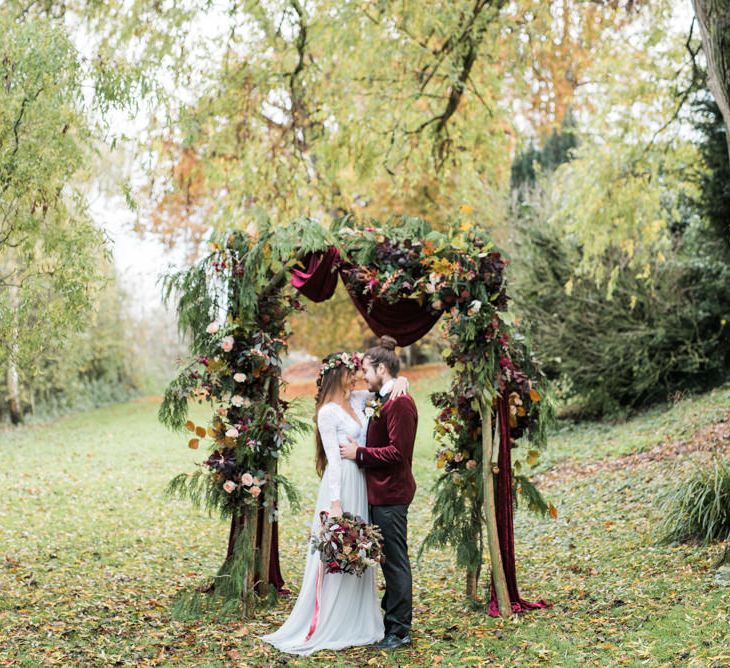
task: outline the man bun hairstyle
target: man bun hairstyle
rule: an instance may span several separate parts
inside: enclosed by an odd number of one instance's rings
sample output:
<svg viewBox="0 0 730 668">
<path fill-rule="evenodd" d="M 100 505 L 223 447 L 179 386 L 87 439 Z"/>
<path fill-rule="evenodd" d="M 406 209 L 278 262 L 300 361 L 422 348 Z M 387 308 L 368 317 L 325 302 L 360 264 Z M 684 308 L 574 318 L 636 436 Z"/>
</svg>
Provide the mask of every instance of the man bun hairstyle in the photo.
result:
<svg viewBox="0 0 730 668">
<path fill-rule="evenodd" d="M 380 337 L 378 344 L 378 346 L 386 349 L 394 351 L 397 344 L 396 339 L 387 335 L 385 335 Z"/>
<path fill-rule="evenodd" d="M 398 355 L 395 351 L 397 342 L 392 336 L 384 335 L 379 338 L 377 345 L 367 350 L 365 355 L 376 368 L 381 362 L 385 367 L 391 376 L 396 377 L 400 369 L 400 360 Z"/>
</svg>

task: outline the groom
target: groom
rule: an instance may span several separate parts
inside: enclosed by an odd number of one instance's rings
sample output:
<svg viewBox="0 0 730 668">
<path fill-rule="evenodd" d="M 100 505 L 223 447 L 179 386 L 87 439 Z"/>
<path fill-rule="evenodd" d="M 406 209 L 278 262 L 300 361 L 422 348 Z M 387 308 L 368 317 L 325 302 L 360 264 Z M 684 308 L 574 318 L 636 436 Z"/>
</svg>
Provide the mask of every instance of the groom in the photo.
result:
<svg viewBox="0 0 730 668">
<path fill-rule="evenodd" d="M 383 535 L 385 560 L 382 566 L 386 588 L 381 604 L 385 612 L 384 619 L 385 635 L 383 640 L 375 646 L 379 649 L 394 649 L 411 643 L 410 635 L 412 616 L 412 580 L 407 544 L 407 519 L 408 507 L 414 496 L 416 485 L 411 470 L 417 423 L 416 404 L 408 394 L 390 400 L 390 393 L 401 365 L 395 350 L 396 340 L 384 335 L 378 345 L 366 351 L 363 360 L 364 376 L 370 390 L 376 393 L 375 412 L 369 422 L 365 448 L 352 439 L 340 446 L 341 456 L 354 461 L 365 470 L 372 523 L 380 527 Z"/>
</svg>

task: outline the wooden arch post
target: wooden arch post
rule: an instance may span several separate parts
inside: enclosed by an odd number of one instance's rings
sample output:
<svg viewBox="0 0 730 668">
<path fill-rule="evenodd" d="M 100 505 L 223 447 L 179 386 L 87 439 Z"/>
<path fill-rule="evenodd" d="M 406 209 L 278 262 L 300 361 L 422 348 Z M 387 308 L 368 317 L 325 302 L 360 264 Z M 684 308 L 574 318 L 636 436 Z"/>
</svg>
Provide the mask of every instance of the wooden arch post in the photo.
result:
<svg viewBox="0 0 730 668">
<path fill-rule="evenodd" d="M 492 470 L 492 465 L 495 443 L 492 428 L 492 404 L 491 399 L 485 391 L 481 396 L 479 406 L 482 425 L 482 467 L 484 498 L 484 504 L 483 508 L 486 524 L 492 576 L 495 588 L 500 614 L 504 618 L 509 618 L 512 613 L 511 603 L 504 571 L 497 527 L 494 474 Z"/>
</svg>

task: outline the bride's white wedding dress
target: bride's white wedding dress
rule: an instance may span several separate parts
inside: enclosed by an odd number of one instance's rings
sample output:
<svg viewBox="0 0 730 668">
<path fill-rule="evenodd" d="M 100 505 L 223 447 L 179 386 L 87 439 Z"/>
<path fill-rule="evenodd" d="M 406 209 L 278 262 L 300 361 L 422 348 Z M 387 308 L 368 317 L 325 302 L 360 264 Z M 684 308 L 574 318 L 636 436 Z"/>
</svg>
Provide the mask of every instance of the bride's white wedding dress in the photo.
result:
<svg viewBox="0 0 730 668">
<path fill-rule="evenodd" d="M 336 650 L 352 646 L 367 645 L 381 640 L 385 634 L 377 595 L 375 580 L 376 569 L 370 566 L 361 577 L 350 574 L 335 574 L 325 573 L 321 588 L 320 605 L 316 627 L 307 640 L 315 612 L 315 598 L 320 561 L 319 554 L 308 552 L 300 593 L 289 617 L 277 631 L 261 638 L 283 652 L 305 655 L 324 649 Z M 340 459 L 339 444 L 346 442 L 348 435 L 365 446 L 367 422 L 364 412 L 366 400 L 372 396 L 368 391 L 352 391 L 350 404 L 361 423 L 356 422 L 351 415 L 336 403 L 330 402 L 320 408 L 317 422 L 327 459 L 327 466 L 321 482 L 312 525 L 312 533 L 316 534 L 320 526 L 319 511 L 329 509 L 332 500 L 340 498 L 343 511 L 351 513 L 369 521 L 366 480 L 364 474 L 353 461 Z"/>
</svg>

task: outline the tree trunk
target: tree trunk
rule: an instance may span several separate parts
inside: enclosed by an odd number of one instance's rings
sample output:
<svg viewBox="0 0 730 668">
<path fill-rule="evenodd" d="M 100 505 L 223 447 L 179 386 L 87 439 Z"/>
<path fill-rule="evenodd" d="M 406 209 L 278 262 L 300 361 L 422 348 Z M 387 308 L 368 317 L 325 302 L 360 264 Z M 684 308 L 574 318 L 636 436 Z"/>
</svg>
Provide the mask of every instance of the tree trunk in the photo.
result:
<svg viewBox="0 0 730 668">
<path fill-rule="evenodd" d="M 15 425 L 22 423 L 22 414 L 19 393 L 19 379 L 17 369 L 14 360 L 10 359 L 8 363 L 6 379 L 7 383 L 8 403 L 8 409 L 10 414 L 11 422 Z"/>
<path fill-rule="evenodd" d="M 478 590 L 478 575 L 477 570 L 467 569 L 466 576 L 466 597 L 473 601 L 477 600 Z"/>
<path fill-rule="evenodd" d="M 487 531 L 487 539 L 490 555 L 492 575 L 496 592 L 500 613 L 503 618 L 509 618 L 512 613 L 511 603 L 503 566 L 496 517 L 495 492 L 494 476 L 491 465 L 494 443 L 492 431 L 492 411 L 491 402 L 483 397 L 480 401 L 480 410 L 482 425 L 482 468 L 484 492 L 484 513 Z"/>
<path fill-rule="evenodd" d="M 725 122 L 729 156 L 730 160 L 730 0 L 693 0 L 693 5 L 700 29 L 703 48 L 706 57 L 708 73 L 708 85 L 720 109 Z"/>
<path fill-rule="evenodd" d="M 17 312 L 19 307 L 18 300 L 18 287 L 12 284 L 8 289 L 10 313 L 13 320 L 13 324 L 10 335 L 10 346 L 6 376 L 6 381 L 8 401 L 8 408 L 11 420 L 14 425 L 22 423 L 22 412 L 20 400 L 19 383 L 19 376 L 17 368 L 18 338 Z"/>
</svg>

